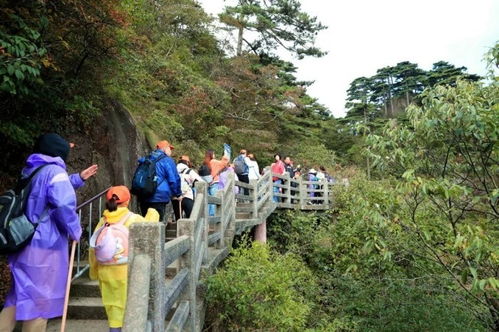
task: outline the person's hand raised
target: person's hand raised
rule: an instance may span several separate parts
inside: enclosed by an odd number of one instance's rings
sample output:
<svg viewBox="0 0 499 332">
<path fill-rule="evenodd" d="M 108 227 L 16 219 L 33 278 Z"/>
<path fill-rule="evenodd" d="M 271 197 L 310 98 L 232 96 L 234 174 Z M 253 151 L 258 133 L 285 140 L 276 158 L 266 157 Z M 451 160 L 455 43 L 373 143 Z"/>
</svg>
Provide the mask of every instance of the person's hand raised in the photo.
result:
<svg viewBox="0 0 499 332">
<path fill-rule="evenodd" d="M 95 164 L 80 172 L 80 176 L 84 181 L 93 176 L 97 173 L 98 167 L 99 166 Z"/>
</svg>

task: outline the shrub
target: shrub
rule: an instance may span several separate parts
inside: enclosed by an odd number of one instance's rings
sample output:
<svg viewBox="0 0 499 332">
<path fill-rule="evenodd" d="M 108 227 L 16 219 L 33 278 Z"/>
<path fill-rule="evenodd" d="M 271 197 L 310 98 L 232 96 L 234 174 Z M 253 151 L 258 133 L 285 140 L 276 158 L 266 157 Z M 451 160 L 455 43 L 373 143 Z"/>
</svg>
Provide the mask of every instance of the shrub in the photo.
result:
<svg viewBox="0 0 499 332">
<path fill-rule="evenodd" d="M 337 186 L 335 190 L 335 204 L 333 213 L 319 214 L 292 211 L 274 214 L 268 225 L 269 238 L 274 247 L 282 253 L 291 252 L 300 256 L 307 264 L 318 281 L 314 302 L 314 322 L 307 323 L 318 331 L 484 331 L 487 318 L 486 308 L 478 305 L 463 291 L 455 287 L 453 282 L 439 264 L 427 257 L 419 242 L 404 226 L 409 210 L 404 195 L 397 191 L 394 183 L 387 181 L 370 181 L 352 178 L 350 187 Z M 430 225 L 436 216 L 428 210 L 426 216 Z M 432 229 L 433 234 L 438 234 L 442 230 Z"/>
<path fill-rule="evenodd" d="M 311 305 L 310 301 L 315 285 L 314 279 L 311 273 L 297 257 L 291 254 L 281 255 L 270 251 L 268 246 L 256 243 L 251 246 L 247 245 L 234 250 L 231 257 L 227 259 L 225 267 L 207 279 L 207 301 L 209 310 L 213 313 L 207 316 L 216 317 L 212 325 L 225 326 L 223 330 L 234 331 L 256 330 L 277 331 L 296 331 L 303 330 L 311 310 Z"/>
</svg>

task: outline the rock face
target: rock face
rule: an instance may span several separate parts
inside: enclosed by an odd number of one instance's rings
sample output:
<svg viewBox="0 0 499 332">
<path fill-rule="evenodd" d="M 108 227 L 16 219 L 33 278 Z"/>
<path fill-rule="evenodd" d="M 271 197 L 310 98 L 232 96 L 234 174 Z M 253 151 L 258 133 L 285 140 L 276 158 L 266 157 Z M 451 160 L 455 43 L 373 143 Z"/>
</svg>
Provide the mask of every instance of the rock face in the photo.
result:
<svg viewBox="0 0 499 332">
<path fill-rule="evenodd" d="M 101 115 L 86 129 L 82 129 L 75 126 L 70 126 L 63 133 L 55 129 L 53 131 L 58 132 L 70 142 L 75 143 L 75 147 L 71 150 L 67 163 L 69 173 L 79 172 L 92 164 L 99 164 L 99 170 L 97 175 L 89 180 L 84 187 L 77 191 L 78 205 L 111 186 L 116 185 L 125 185 L 130 186 L 132 176 L 135 170 L 137 158 L 145 154 L 147 149 L 145 137 L 139 132 L 133 119 L 127 110 L 114 100 L 109 100 Z M 10 286 L 10 273 L 6 261 L 6 257 L 0 257 L 0 306 L 3 305 L 4 298 Z M 6 180 L 0 188 L 2 192 L 16 182 L 14 177 Z M 23 156 L 19 156 L 19 170 L 24 166 L 24 160 L 31 151 L 25 151 Z"/>
<path fill-rule="evenodd" d="M 76 144 L 71 152 L 67 163 L 70 172 L 78 172 L 93 164 L 99 164 L 99 170 L 97 175 L 78 191 L 78 202 L 82 202 L 112 185 L 123 185 L 130 186 L 137 159 L 146 153 L 146 141 L 143 135 L 139 132 L 133 119 L 126 109 L 116 102 L 110 101 L 108 107 L 87 131 L 71 131 L 67 139 Z"/>
</svg>

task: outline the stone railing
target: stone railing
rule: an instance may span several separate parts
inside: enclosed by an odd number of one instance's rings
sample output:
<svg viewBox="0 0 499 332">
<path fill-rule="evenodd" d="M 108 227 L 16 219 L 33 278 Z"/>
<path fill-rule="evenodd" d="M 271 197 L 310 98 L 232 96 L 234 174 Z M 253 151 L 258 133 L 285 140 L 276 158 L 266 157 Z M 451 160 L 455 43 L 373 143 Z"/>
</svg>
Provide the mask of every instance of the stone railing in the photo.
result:
<svg viewBox="0 0 499 332">
<path fill-rule="evenodd" d="M 132 225 L 130 230 L 129 253 L 129 283 L 124 326 L 123 331 L 201 331 L 204 320 L 204 300 L 202 282 L 203 276 L 211 274 L 219 264 L 228 254 L 235 234 L 240 233 L 251 226 L 263 223 L 276 207 L 318 210 L 328 208 L 331 201 L 330 186 L 324 182 L 310 182 L 272 174 L 268 170 L 258 181 L 248 184 L 234 180 L 234 174 L 230 175 L 225 188 L 213 196 L 208 196 L 208 185 L 204 183 L 196 183 L 196 197 L 190 218 L 177 220 L 177 238 L 165 243 L 165 226 L 160 223 L 139 223 Z M 275 184 L 272 180 L 273 175 L 282 180 L 283 184 Z M 321 196 L 310 197 L 310 193 L 317 193 Z M 210 204 L 214 213 L 210 215 Z"/>
<path fill-rule="evenodd" d="M 290 178 L 288 173 L 281 175 L 273 174 L 273 178 L 281 181 L 281 184 L 273 184 L 273 188 L 279 188 L 281 192 L 273 193 L 273 196 L 278 198 L 277 206 L 280 208 L 285 208 L 305 210 L 324 210 L 329 208 L 332 203 L 332 188 L 333 184 L 325 181 L 307 181 L 302 178 L 296 179 Z"/>
</svg>

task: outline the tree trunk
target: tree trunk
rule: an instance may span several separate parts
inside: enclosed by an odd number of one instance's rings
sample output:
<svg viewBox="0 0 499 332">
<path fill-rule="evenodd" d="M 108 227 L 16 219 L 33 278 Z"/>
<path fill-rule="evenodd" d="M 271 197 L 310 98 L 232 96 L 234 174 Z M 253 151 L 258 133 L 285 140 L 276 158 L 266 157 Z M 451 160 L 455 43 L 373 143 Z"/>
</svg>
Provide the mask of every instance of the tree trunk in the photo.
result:
<svg viewBox="0 0 499 332">
<path fill-rule="evenodd" d="M 389 84 L 389 91 L 390 109 L 390 116 L 388 117 L 392 118 L 394 114 L 393 102 L 392 87 L 393 85 L 392 80 L 389 76 L 388 80 Z"/>
<path fill-rule="evenodd" d="M 387 108 L 388 98 L 389 98 L 387 94 L 386 97 L 386 98 L 383 104 L 384 104 L 384 110 L 385 118 L 388 118 L 388 106 Z"/>
<path fill-rule="evenodd" d="M 370 167 L 369 156 L 366 156 L 366 160 L 367 176 L 368 180 L 370 180 L 371 176 L 370 175 Z M 366 108 L 364 108 L 364 119 L 365 125 L 367 128 L 367 121 Z M 364 128 L 364 138 L 365 140 L 366 132 L 366 128 Z"/>
<path fill-rule="evenodd" d="M 239 27 L 238 34 L 237 51 L 237 56 L 241 56 L 242 55 L 242 51 L 243 35 L 243 28 L 242 23 Z"/>
</svg>

